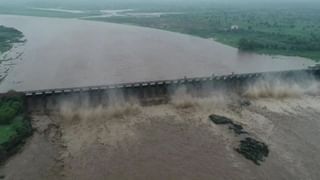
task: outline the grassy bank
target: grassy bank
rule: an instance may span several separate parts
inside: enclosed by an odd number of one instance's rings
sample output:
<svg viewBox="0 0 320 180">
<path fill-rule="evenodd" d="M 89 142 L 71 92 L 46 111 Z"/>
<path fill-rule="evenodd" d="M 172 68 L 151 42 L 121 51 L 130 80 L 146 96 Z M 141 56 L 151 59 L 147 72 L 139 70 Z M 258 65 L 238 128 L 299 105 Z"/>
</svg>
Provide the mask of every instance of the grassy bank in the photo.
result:
<svg viewBox="0 0 320 180">
<path fill-rule="evenodd" d="M 8 93 L 0 96 L 0 162 L 2 162 L 6 159 L 11 155 L 17 151 L 20 146 L 28 136 L 30 136 L 32 132 L 32 128 L 30 122 L 25 113 L 24 100 L 23 96 L 13 92 Z"/>
</svg>

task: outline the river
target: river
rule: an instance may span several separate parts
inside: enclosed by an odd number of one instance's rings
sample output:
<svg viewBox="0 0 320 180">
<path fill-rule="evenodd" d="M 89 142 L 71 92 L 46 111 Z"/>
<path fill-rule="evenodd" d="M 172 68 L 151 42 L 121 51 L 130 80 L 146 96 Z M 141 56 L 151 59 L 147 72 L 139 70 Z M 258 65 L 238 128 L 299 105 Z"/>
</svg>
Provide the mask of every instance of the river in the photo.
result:
<svg viewBox="0 0 320 180">
<path fill-rule="evenodd" d="M 315 63 L 311 60 L 295 57 L 261 55 L 250 53 L 241 53 L 235 48 L 218 43 L 212 40 L 204 39 L 187 35 L 159 30 L 134 26 L 74 19 L 63 19 L 5 15 L 0 15 L 0 24 L 5 26 L 14 27 L 23 32 L 27 41 L 23 48 L 23 54 L 20 61 L 8 72 L 8 77 L 0 84 L 0 91 L 6 91 L 11 89 L 18 90 L 31 90 L 53 88 L 62 88 L 83 86 L 100 85 L 141 81 L 174 79 L 178 78 L 216 75 L 235 73 L 240 73 L 283 70 L 304 68 Z"/>
</svg>

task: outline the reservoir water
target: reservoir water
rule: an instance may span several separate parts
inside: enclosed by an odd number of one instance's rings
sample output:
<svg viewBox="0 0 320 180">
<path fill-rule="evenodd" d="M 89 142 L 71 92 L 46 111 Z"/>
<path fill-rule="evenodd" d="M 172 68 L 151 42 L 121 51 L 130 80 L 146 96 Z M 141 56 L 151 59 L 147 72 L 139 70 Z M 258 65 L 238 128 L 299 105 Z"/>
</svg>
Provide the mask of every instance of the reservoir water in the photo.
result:
<svg viewBox="0 0 320 180">
<path fill-rule="evenodd" d="M 305 68 L 310 65 L 315 64 L 310 60 L 297 57 L 273 56 L 239 52 L 236 48 L 231 47 L 209 40 L 182 34 L 147 28 L 109 23 L 72 19 L 64 19 L 18 16 L 0 15 L 0 24 L 5 26 L 14 27 L 23 32 L 27 41 L 23 47 L 23 54 L 20 61 L 9 70 L 7 78 L 0 84 L 0 91 L 6 91 L 11 89 L 18 90 L 29 90 L 53 88 L 62 88 L 120 83 L 155 80 L 160 80 L 204 76 L 238 73 L 285 70 Z"/>
</svg>

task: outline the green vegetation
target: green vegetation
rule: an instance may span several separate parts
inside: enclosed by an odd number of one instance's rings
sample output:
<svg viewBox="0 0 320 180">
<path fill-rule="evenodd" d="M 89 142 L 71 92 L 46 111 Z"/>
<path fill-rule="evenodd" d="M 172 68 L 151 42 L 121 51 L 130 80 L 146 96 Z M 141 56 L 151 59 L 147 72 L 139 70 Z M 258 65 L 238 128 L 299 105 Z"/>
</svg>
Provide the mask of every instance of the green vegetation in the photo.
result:
<svg viewBox="0 0 320 180">
<path fill-rule="evenodd" d="M 210 115 L 209 118 L 212 122 L 218 125 L 227 125 L 228 127 L 228 129 L 233 130 L 235 134 L 239 135 L 244 134 L 249 134 L 243 129 L 242 125 L 236 123 L 232 120 L 223 116 L 221 116 L 213 114 L 214 115 Z"/>
<path fill-rule="evenodd" d="M 6 159 L 10 155 L 16 151 L 21 143 L 23 143 L 24 139 L 29 136 L 32 132 L 32 128 L 29 120 L 25 115 L 23 103 L 23 96 L 14 92 L 10 92 L 0 97 L 0 162 Z"/>
<path fill-rule="evenodd" d="M 304 7 L 287 7 L 283 8 L 273 7 L 233 7 L 196 7 L 189 9 L 176 9 L 175 12 L 181 12 L 181 14 L 169 14 L 158 17 L 143 17 L 125 16 L 97 18 L 92 18 L 92 20 L 106 21 L 110 22 L 130 24 L 155 28 L 184 33 L 207 38 L 213 38 L 218 41 L 241 49 L 247 51 L 253 51 L 261 53 L 289 55 L 306 57 L 316 60 L 320 60 L 320 9 Z"/>
<path fill-rule="evenodd" d="M 244 139 L 246 140 L 242 140 L 241 139 L 239 148 L 236 148 L 236 151 L 241 154 L 246 158 L 252 161 L 257 165 L 260 165 L 265 159 L 269 154 L 269 149 L 267 145 L 265 143 L 261 142 L 249 137 L 248 137 Z"/>
<path fill-rule="evenodd" d="M 22 98 L 18 96 L 12 96 L 10 97 L 3 97 L 1 101 L 0 102 L 0 125 L 5 125 L 11 123 L 11 122 L 14 118 L 16 116 L 22 113 L 23 107 L 23 105 Z"/>
<path fill-rule="evenodd" d="M 213 122 L 214 124 L 219 125 L 227 126 L 229 130 L 233 130 L 234 134 L 238 136 L 240 140 L 240 142 L 239 146 L 235 148 L 235 152 L 236 151 L 241 154 L 247 159 L 253 161 L 256 165 L 260 165 L 270 153 L 268 146 L 263 142 L 257 140 L 252 137 L 250 137 L 251 133 L 246 132 L 242 126 L 242 125 L 235 123 L 233 120 L 223 116 L 213 114 L 209 116 L 209 120 Z M 246 106 L 250 105 L 248 101 L 243 101 L 246 103 L 242 104 Z"/>
<path fill-rule="evenodd" d="M 0 25 L 0 54 L 7 51 L 11 49 L 13 44 L 15 43 L 22 42 L 21 38 L 23 37 L 23 33 L 13 28 L 11 28 L 3 26 Z"/>
</svg>

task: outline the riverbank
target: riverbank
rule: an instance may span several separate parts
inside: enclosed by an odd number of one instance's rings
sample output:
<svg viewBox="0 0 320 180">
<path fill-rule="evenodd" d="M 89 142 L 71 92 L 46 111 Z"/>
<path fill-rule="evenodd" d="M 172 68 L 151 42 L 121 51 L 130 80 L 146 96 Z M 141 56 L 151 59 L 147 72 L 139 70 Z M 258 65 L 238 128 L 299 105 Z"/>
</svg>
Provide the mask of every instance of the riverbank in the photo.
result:
<svg viewBox="0 0 320 180">
<path fill-rule="evenodd" d="M 2 164 L 12 155 L 17 152 L 27 137 L 29 137 L 32 133 L 32 128 L 29 120 L 26 113 L 24 105 L 25 105 L 23 95 L 13 92 L 9 92 L 6 94 L 2 94 L 0 98 L 0 164 Z"/>
<path fill-rule="evenodd" d="M 5 94 L 1 94 L 0 101 L 0 164 L 2 165 L 12 154 L 16 153 L 24 142 L 26 138 L 32 134 L 32 128 L 25 111 L 23 95 L 13 92 L 9 92 Z M 19 47 L 24 44 L 25 40 L 23 40 L 23 33 L 16 29 L 7 27 L 0 25 L 0 83 L 6 78 L 8 74 L 11 67 L 15 65 L 16 61 L 20 59 L 23 53 Z"/>
<path fill-rule="evenodd" d="M 16 61 L 22 60 L 23 48 L 25 42 L 23 33 L 17 29 L 3 26 L 0 23 L 0 83 L 6 78 L 12 66 L 13 66 L 18 62 Z"/>
<path fill-rule="evenodd" d="M 7 27 L 6 27 L 0 24 L 0 55 L 5 52 L 8 51 L 12 48 L 15 43 L 19 43 L 22 42 L 23 35 L 24 34 L 16 29 Z"/>
</svg>

